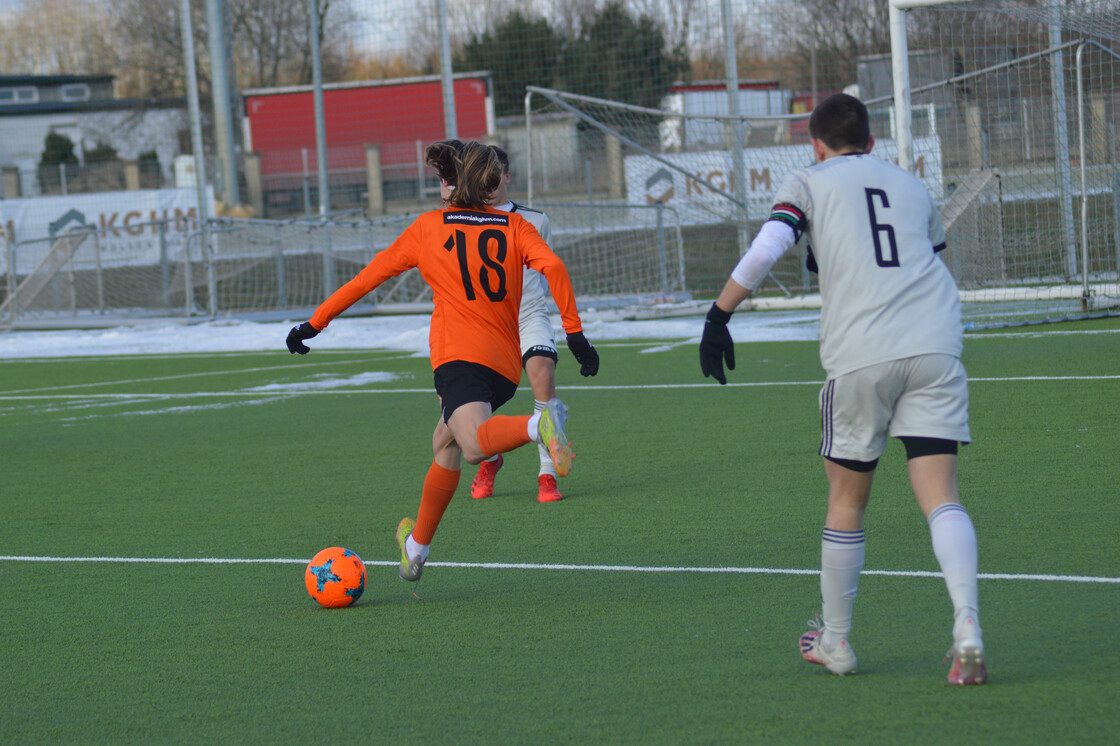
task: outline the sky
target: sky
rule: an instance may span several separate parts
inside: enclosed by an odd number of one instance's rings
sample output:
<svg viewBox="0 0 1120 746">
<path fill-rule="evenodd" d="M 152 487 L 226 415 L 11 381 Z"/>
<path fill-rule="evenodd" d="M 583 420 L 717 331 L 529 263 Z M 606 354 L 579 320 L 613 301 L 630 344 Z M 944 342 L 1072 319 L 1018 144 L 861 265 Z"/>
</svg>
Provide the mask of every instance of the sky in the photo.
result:
<svg viewBox="0 0 1120 746">
<path fill-rule="evenodd" d="M 228 319 L 186 325 L 169 320 L 137 322 L 127 326 L 78 330 L 34 331 L 0 331 L 0 360 L 147 354 L 187 354 L 286 350 L 284 340 L 290 327 L 303 319 L 265 323 Z M 339 317 L 321 334 L 307 343 L 311 348 L 324 350 L 385 349 L 410 352 L 426 356 L 429 315 Z M 669 344 L 699 343 L 704 321 L 703 315 L 643 321 L 618 321 L 588 313 L 583 315 L 585 335 L 592 344 L 630 340 L 664 341 Z M 734 315 L 729 327 L 735 342 L 783 340 L 817 340 L 819 332 L 819 311 L 739 312 Z M 562 331 L 557 337 L 563 347 Z"/>
</svg>

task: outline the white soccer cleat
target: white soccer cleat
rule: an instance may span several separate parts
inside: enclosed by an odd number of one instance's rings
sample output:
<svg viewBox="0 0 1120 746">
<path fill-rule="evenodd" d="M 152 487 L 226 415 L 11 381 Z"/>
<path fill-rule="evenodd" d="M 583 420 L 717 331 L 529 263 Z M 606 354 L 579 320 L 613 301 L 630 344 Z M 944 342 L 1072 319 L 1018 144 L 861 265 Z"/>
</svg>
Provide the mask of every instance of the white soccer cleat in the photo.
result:
<svg viewBox="0 0 1120 746">
<path fill-rule="evenodd" d="M 955 640 L 953 645 L 946 654 L 945 660 L 952 658 L 952 664 L 948 676 L 949 683 L 955 685 L 972 685 L 985 683 L 987 679 L 986 663 L 980 628 L 974 617 L 969 616 L 964 618 L 954 636 Z"/>
<path fill-rule="evenodd" d="M 799 646 L 801 654 L 805 660 L 825 667 L 834 674 L 841 676 L 856 672 L 857 659 L 847 640 L 842 640 L 836 648 L 830 651 L 826 651 L 822 643 L 823 627 L 817 619 L 809 620 L 809 626 L 813 628 L 802 635 L 799 640 Z"/>
</svg>

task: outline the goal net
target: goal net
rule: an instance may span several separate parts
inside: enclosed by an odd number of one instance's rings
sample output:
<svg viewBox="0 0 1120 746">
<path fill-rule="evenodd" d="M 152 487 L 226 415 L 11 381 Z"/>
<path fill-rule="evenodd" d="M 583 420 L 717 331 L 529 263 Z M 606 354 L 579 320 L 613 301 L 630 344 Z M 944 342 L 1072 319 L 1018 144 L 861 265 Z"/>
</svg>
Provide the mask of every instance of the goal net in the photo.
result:
<svg viewBox="0 0 1120 746">
<path fill-rule="evenodd" d="M 913 167 L 941 209 L 951 250 L 942 255 L 961 288 L 967 316 L 975 325 L 1082 316 L 1115 310 L 1120 303 L 1120 147 L 1116 122 L 1120 109 L 1120 16 L 1110 0 L 1066 2 L 1058 13 L 1049 6 L 986 0 L 908 10 Z M 521 147 L 529 160 L 534 198 L 579 193 L 584 187 L 621 204 L 663 204 L 680 214 L 688 289 L 697 294 L 716 294 L 746 243 L 768 214 L 772 195 L 788 171 L 812 162 L 805 114 L 791 114 L 795 94 L 776 83 L 741 83 L 733 118 L 724 83 L 679 86 L 654 110 L 549 89 L 531 88 L 526 124 L 533 147 Z M 897 161 L 898 143 L 890 53 L 859 58 L 857 93 L 869 107 L 877 156 Z M 817 290 L 814 277 L 805 270 L 803 245 L 778 263 L 759 293 L 786 302 L 811 301 Z"/>
</svg>

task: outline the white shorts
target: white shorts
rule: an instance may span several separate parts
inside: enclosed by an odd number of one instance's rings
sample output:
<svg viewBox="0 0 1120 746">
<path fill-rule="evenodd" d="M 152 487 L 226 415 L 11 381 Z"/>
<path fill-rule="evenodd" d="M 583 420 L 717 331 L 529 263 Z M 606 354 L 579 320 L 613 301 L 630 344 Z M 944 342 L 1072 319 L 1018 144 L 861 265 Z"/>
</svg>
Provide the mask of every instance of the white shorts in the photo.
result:
<svg viewBox="0 0 1120 746">
<path fill-rule="evenodd" d="M 967 376 L 959 358 L 944 354 L 929 354 L 873 365 L 828 380 L 821 390 L 819 399 L 822 419 L 822 435 L 820 455 L 831 458 L 870 462 L 878 459 L 885 450 L 888 437 L 925 437 L 968 443 L 971 439 L 968 422 L 968 397 Z"/>
<path fill-rule="evenodd" d="M 542 354 L 557 359 L 557 348 L 547 298 L 547 284 L 543 276 L 536 272 L 526 269 L 522 300 L 519 312 L 519 332 L 522 357 L 523 362 L 531 351 L 534 354 Z"/>
</svg>

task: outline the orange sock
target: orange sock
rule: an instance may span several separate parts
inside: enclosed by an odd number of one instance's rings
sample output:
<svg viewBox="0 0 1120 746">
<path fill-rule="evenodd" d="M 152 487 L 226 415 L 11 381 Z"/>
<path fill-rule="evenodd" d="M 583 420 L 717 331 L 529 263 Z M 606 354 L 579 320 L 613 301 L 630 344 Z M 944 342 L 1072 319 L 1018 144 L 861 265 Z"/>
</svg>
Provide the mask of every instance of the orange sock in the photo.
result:
<svg viewBox="0 0 1120 746">
<path fill-rule="evenodd" d="M 487 457 L 510 451 L 531 442 L 527 430 L 530 415 L 512 416 L 494 415 L 482 423 L 477 430 L 477 436 L 479 445 Z"/>
<path fill-rule="evenodd" d="M 430 544 L 447 507 L 451 500 L 459 482 L 461 471 L 445 469 L 433 461 L 425 477 L 417 519 L 412 534 L 414 541 L 425 545 Z"/>
</svg>

